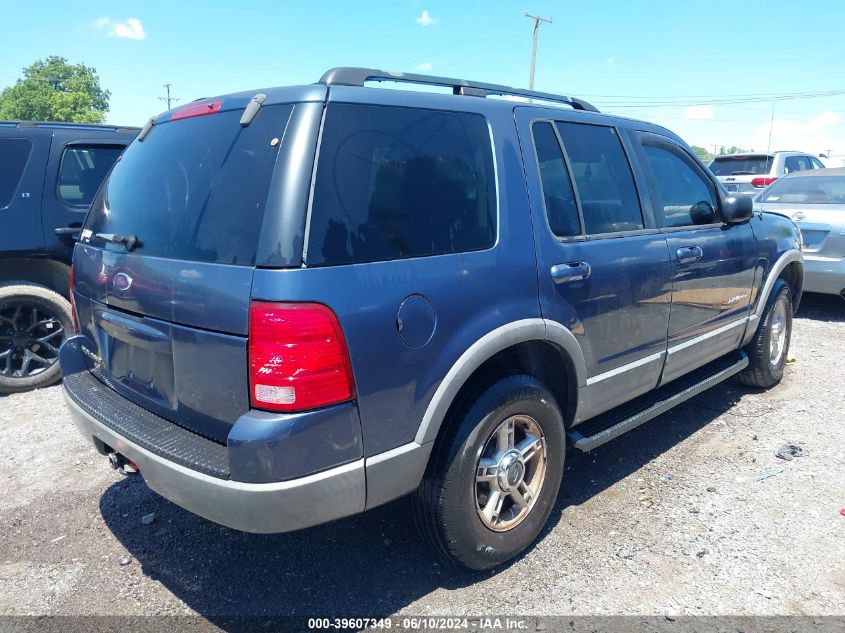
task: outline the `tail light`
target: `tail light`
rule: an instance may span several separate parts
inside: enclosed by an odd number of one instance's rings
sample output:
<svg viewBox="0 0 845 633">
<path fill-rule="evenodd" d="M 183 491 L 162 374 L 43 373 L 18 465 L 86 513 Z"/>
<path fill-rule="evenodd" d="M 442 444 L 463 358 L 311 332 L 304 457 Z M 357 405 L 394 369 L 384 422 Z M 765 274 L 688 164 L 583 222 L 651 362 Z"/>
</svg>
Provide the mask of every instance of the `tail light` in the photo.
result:
<svg viewBox="0 0 845 633">
<path fill-rule="evenodd" d="M 222 105 L 222 100 L 215 100 L 217 101 L 204 102 L 188 105 L 175 110 L 168 120 L 173 121 L 218 113 Z"/>
<path fill-rule="evenodd" d="M 71 310 L 72 328 L 74 333 L 78 333 L 79 330 L 77 322 L 74 295 L 74 268 L 71 264 L 69 278 L 69 299 Z"/>
<path fill-rule="evenodd" d="M 345 339 L 335 314 L 325 305 L 313 303 L 273 303 L 255 301 L 250 307 L 249 346 L 249 366 L 251 403 L 254 408 L 285 412 L 303 411 L 351 400 L 355 394 L 354 380 Z"/>
<path fill-rule="evenodd" d="M 751 184 L 756 188 L 763 188 L 769 185 L 777 180 L 777 177 L 760 177 L 752 179 Z"/>
</svg>

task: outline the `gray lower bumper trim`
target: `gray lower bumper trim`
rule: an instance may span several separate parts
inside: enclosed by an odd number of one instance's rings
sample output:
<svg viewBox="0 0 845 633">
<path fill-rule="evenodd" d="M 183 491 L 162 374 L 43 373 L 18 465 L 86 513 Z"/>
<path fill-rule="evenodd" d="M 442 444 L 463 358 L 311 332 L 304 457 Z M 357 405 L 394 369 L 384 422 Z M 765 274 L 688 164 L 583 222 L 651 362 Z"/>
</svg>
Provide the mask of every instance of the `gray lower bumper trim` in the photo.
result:
<svg viewBox="0 0 845 633">
<path fill-rule="evenodd" d="M 65 394 L 73 422 L 85 437 L 98 439 L 137 464 L 149 487 L 177 505 L 217 523 L 243 531 L 261 533 L 287 532 L 315 525 L 364 511 L 366 496 L 366 485 L 363 459 L 309 476 L 277 483 L 246 483 L 215 478 L 167 460 L 121 437 L 80 408 L 73 400 Z"/>
</svg>

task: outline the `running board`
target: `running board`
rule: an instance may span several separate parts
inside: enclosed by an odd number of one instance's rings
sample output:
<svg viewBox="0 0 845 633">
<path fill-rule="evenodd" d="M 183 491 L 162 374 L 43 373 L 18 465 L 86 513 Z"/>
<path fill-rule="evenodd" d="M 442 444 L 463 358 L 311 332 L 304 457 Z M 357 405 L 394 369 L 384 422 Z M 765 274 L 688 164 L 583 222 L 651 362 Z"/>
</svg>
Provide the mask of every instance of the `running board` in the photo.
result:
<svg viewBox="0 0 845 633">
<path fill-rule="evenodd" d="M 667 384 L 582 423 L 567 433 L 570 442 L 575 448 L 587 452 L 652 419 L 692 397 L 736 374 L 748 365 L 748 357 L 743 351 L 737 351 L 720 358 Z"/>
</svg>

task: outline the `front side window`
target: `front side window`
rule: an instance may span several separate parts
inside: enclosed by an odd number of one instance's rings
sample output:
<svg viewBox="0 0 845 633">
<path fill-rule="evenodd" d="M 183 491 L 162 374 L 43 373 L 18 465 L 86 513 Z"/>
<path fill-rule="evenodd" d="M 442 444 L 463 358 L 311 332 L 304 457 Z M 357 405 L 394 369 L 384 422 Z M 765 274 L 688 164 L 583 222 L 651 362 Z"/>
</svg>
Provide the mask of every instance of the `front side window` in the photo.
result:
<svg viewBox="0 0 845 633">
<path fill-rule="evenodd" d="M 812 165 L 812 167 L 816 169 L 824 169 L 825 165 L 818 159 L 814 157 L 810 158 Z"/>
<path fill-rule="evenodd" d="M 534 123 L 532 130 L 539 166 L 546 212 L 551 230 L 557 237 L 572 237 L 580 234 L 580 222 L 572 184 L 557 137 L 551 123 L 547 122 Z"/>
<path fill-rule="evenodd" d="M 631 170 L 620 140 L 614 128 L 603 126 L 564 122 L 557 122 L 557 126 L 573 173 L 584 219 L 586 234 L 597 234 L 644 229 L 642 213 Z"/>
<path fill-rule="evenodd" d="M 396 107 L 333 103 L 328 109 L 322 136 L 311 209 L 307 256 L 308 265 L 326 265 L 381 261 L 487 249 L 494 244 L 496 232 L 496 196 L 492 149 L 486 120 L 480 115 Z"/>
<path fill-rule="evenodd" d="M 4 208 L 10 204 L 20 182 L 32 148 L 32 143 L 27 139 L 0 139 L 0 208 Z"/>
<path fill-rule="evenodd" d="M 97 191 L 114 163 L 124 148 L 120 146 L 69 146 L 63 153 L 59 177 L 58 194 L 61 199 L 71 205 L 85 207 L 90 206 Z"/>
<path fill-rule="evenodd" d="M 716 213 L 717 201 L 713 185 L 699 169 L 692 159 L 680 148 L 672 144 L 659 141 L 644 140 L 642 145 L 646 160 L 652 174 L 653 180 L 652 196 L 657 225 L 661 227 L 677 227 L 693 225 L 704 225 L 716 222 Z"/>
</svg>

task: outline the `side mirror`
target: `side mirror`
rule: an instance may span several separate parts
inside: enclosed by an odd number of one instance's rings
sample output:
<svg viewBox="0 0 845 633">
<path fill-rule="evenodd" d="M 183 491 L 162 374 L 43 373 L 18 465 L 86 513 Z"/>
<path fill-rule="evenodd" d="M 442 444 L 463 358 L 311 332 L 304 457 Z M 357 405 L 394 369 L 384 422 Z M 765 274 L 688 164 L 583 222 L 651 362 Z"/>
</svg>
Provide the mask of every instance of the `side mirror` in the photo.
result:
<svg viewBox="0 0 845 633">
<path fill-rule="evenodd" d="M 741 224 L 750 220 L 753 216 L 753 202 L 751 196 L 743 195 L 738 196 L 730 195 L 722 199 L 721 211 L 723 219 L 729 225 Z"/>
</svg>

